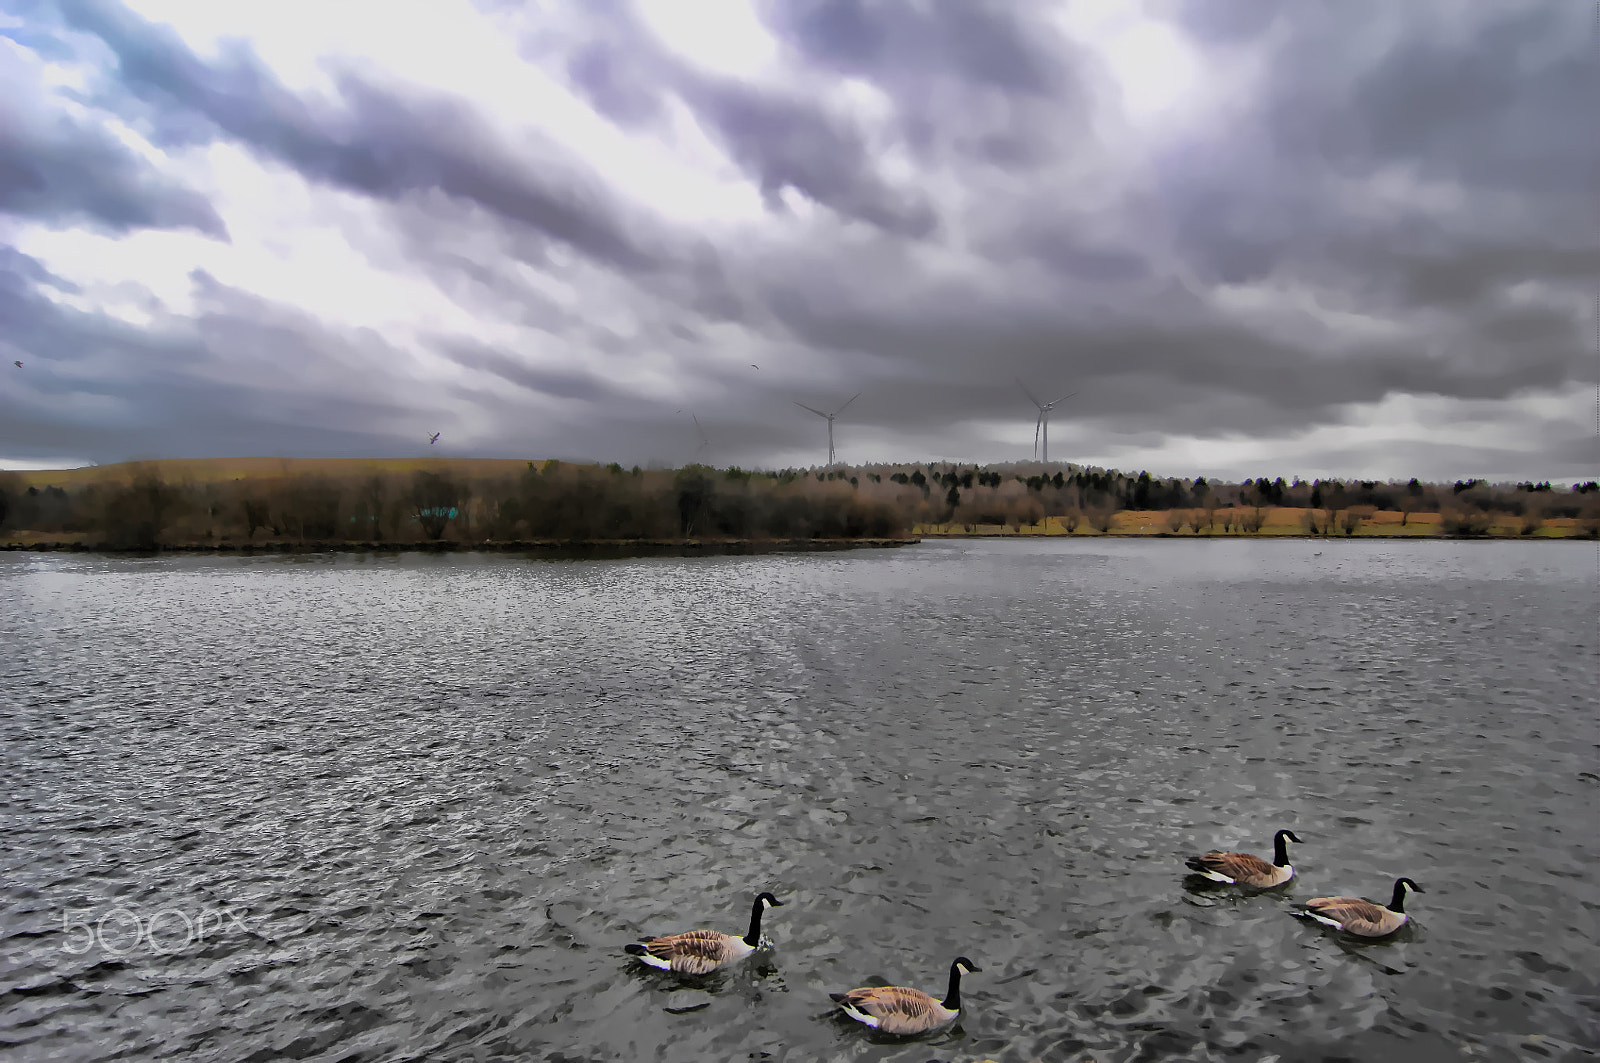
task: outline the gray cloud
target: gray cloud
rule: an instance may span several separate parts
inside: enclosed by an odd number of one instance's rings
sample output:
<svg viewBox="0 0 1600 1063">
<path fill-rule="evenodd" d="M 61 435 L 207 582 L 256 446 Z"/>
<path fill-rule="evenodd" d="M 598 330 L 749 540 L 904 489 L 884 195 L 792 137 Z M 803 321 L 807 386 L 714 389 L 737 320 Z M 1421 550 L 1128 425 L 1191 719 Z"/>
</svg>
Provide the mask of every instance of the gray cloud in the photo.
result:
<svg viewBox="0 0 1600 1063">
<path fill-rule="evenodd" d="M 471 313 L 539 335 L 538 358 L 502 341 L 434 333 L 423 344 L 463 373 L 452 385 L 410 385 L 415 354 L 388 340 L 343 329 L 199 276 L 196 317 L 142 329 L 64 309 L 39 293 L 51 280 L 21 258 L 0 259 L 0 312 L 20 322 L 9 342 L 63 372 L 41 371 L 39 386 L 116 397 L 138 427 L 97 435 L 85 419 L 1 398 L 0 454 L 58 453 L 75 431 L 107 449 L 167 439 L 173 452 L 224 453 L 243 445 L 227 428 L 358 455 L 404 446 L 432 407 L 469 408 L 501 434 L 499 450 L 634 462 L 691 455 L 690 403 L 726 460 L 752 464 L 816 445 L 818 425 L 790 402 L 831 403 L 865 390 L 840 427 L 843 454 L 867 438 L 989 460 L 1026 455 L 987 436 L 996 421 L 1031 436 L 1032 413 L 1012 376 L 1041 391 L 1080 391 L 1055 426 L 1060 445 L 1106 451 L 1184 436 L 1273 438 L 1346 423 L 1351 406 L 1409 394 L 1499 405 L 1526 449 L 1379 448 L 1353 437 L 1321 458 L 1357 471 L 1402 455 L 1423 475 L 1592 476 L 1593 457 L 1561 422 L 1542 426 L 1514 403 L 1529 387 L 1571 391 L 1596 381 L 1588 306 L 1600 274 L 1599 145 L 1589 136 L 1591 13 L 1579 5 L 1330 4 L 1252 5 L 1212 0 L 1154 0 L 1216 69 L 1260 71 L 1226 117 L 1139 139 L 1116 126 L 1112 75 L 1089 48 L 1067 41 L 1035 4 L 762 3 L 788 74 L 756 83 L 701 71 L 657 43 L 622 3 L 578 5 L 551 18 L 485 2 L 535 61 L 625 130 L 662 136 L 681 109 L 782 215 L 791 189 L 818 209 L 766 230 L 700 232 L 635 207 L 556 143 L 505 141 L 466 101 L 342 65 L 330 99 L 291 91 L 243 44 L 202 60 L 174 34 L 108 3 L 71 6 L 68 23 L 104 53 L 110 76 L 95 98 L 164 146 L 226 141 L 380 206 L 390 226 L 362 250 L 408 276 L 425 278 Z M 0 149 L 0 162 L 50 174 L 32 217 L 205 228 L 207 204 L 113 153 L 109 132 L 78 122 Z M 844 77 L 870 85 L 886 106 L 873 116 L 841 103 Z M 575 294 L 559 298 L 528 279 L 528 267 L 559 275 Z M 666 384 L 635 385 L 630 368 L 664 363 Z M 203 421 L 175 404 L 178 394 L 231 416 Z M 74 360 L 121 368 L 88 381 Z"/>
<path fill-rule="evenodd" d="M 0 96 L 6 100 L 6 115 L 0 122 L 0 213 L 54 225 L 89 225 L 116 232 L 145 228 L 188 228 L 226 240 L 226 228 L 205 197 L 160 176 L 153 167 L 107 131 L 51 112 L 24 66 L 0 59 Z M 55 52 L 54 40 L 46 36 L 32 43 Z"/>
<path fill-rule="evenodd" d="M 512 152 L 464 102 L 401 87 L 381 87 L 348 70 L 338 74 L 339 105 L 304 99 L 287 90 L 250 50 L 234 45 L 214 64 L 206 64 L 187 49 L 173 31 L 146 22 L 110 2 L 69 6 L 71 24 L 98 37 L 114 54 L 123 86 L 160 110 L 180 111 L 210 124 L 213 137 L 228 136 L 293 167 L 309 179 L 392 201 L 433 190 L 476 204 L 498 218 L 525 225 L 610 264 L 627 269 L 648 269 L 658 258 L 629 231 L 622 209 L 595 175 L 585 173 L 551 145 L 537 161 Z M 191 126 L 180 134 L 187 140 L 199 135 Z"/>
<path fill-rule="evenodd" d="M 590 402 L 618 396 L 616 388 L 583 370 L 551 370 L 541 368 L 511 353 L 474 343 L 445 338 L 439 345 L 441 351 L 458 365 L 492 374 L 500 379 L 545 396 Z"/>
<path fill-rule="evenodd" d="M 10 248 L 0 254 L 0 317 L 8 340 L 25 353 L 26 388 L 14 385 L 0 393 L 0 416 L 7 453 L 17 458 L 75 453 L 104 462 L 177 453 L 274 454 L 315 457 L 328 453 L 409 453 L 403 428 L 419 434 L 427 422 L 426 406 L 409 401 L 395 382 L 407 374 L 407 359 L 370 332 L 339 333 L 304 314 L 223 285 L 201 272 L 194 277 L 198 312 L 193 318 L 143 328 L 60 305 L 40 293 L 50 274 L 37 261 Z"/>
<path fill-rule="evenodd" d="M 780 90 L 704 73 L 667 53 L 635 22 L 626 6 L 604 5 L 566 66 L 572 83 L 602 114 L 635 129 L 657 127 L 666 121 L 663 89 L 683 100 L 711 135 L 759 186 L 769 210 L 784 211 L 781 193 L 788 187 L 844 216 L 904 237 L 920 239 L 931 235 L 938 221 L 931 205 L 915 190 L 891 187 L 878 171 L 873 148 L 856 118 L 820 104 L 813 86 L 797 85 Z"/>
</svg>

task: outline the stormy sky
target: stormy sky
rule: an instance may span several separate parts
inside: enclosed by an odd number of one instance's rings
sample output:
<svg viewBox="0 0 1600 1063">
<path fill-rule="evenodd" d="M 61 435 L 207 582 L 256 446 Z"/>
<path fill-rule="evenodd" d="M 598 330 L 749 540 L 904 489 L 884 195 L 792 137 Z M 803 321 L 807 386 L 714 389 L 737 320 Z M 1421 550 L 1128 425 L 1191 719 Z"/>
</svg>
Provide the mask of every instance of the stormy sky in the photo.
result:
<svg viewBox="0 0 1600 1063">
<path fill-rule="evenodd" d="M 827 425 L 794 402 L 831 410 L 860 393 L 835 426 L 841 461 L 1029 460 L 1038 416 L 1017 382 L 1061 405 L 1050 426 L 1051 458 L 1170 475 L 1588 479 L 1596 475 L 1600 190 L 1595 9 L 1579 2 L 1136 0 L 568 0 L 11 2 L 0 16 L 0 467 L 36 467 L 157 457 L 456 455 L 777 467 L 825 460 Z"/>
</svg>

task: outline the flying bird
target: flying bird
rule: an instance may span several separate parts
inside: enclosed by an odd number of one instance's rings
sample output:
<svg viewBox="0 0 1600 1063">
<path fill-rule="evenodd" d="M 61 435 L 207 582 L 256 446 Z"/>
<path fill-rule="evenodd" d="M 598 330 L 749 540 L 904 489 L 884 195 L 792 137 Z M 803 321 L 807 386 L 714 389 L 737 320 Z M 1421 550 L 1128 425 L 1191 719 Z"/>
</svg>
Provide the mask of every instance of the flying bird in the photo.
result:
<svg viewBox="0 0 1600 1063">
<path fill-rule="evenodd" d="M 14 360 L 14 365 L 19 368 L 23 365 L 22 361 L 18 360 Z"/>
<path fill-rule="evenodd" d="M 623 950 L 647 965 L 681 974 L 702 975 L 743 959 L 759 948 L 769 947 L 769 942 L 761 936 L 761 916 L 768 907 L 783 906 L 772 893 L 762 892 L 754 901 L 748 933 L 742 937 L 705 929 L 700 929 L 626 945 Z"/>
<path fill-rule="evenodd" d="M 750 363 L 751 367 L 759 370 L 759 366 L 753 363 Z"/>
<path fill-rule="evenodd" d="M 430 436 L 429 441 L 431 445 L 435 444 L 440 437 L 441 433 L 437 432 Z"/>
</svg>

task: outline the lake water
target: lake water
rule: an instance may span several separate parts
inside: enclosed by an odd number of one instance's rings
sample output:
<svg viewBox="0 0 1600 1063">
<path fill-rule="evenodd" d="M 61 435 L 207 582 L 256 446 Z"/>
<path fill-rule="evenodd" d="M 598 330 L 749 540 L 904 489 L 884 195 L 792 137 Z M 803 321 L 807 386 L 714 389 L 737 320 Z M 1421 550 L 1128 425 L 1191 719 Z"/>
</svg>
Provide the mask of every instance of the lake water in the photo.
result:
<svg viewBox="0 0 1600 1063">
<path fill-rule="evenodd" d="M 976 541 L 822 555 L 558 562 L 472 555 L 121 559 L 0 554 L 0 1057 L 21 1060 L 950 1060 L 1487 1060 L 1592 1058 L 1599 1038 L 1600 554 L 1583 543 Z M 700 985 L 630 966 L 620 946 L 642 935 L 708 926 L 743 933 L 754 893 L 769 888 L 787 903 L 766 917 L 773 952 Z M 958 1025 L 919 1043 L 889 1043 L 831 1012 L 827 993 L 884 980 L 941 992 L 954 955 L 975 960 Z M 1412 925 L 1386 943 L 1355 944 L 1285 914 L 1293 901 L 1336 892 L 1385 899 L 1399 874 L 1421 882 Z M 1268 854 L 1277 827 L 1296 830 L 1298 880 L 1271 896 L 1191 888 L 1182 858 L 1213 846 Z"/>
</svg>

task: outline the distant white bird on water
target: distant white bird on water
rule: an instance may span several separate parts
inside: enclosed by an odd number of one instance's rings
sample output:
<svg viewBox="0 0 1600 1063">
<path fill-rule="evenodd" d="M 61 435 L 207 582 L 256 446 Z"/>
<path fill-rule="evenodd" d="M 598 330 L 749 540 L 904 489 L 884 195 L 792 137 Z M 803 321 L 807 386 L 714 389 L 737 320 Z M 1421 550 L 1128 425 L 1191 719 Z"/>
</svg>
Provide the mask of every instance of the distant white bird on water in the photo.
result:
<svg viewBox="0 0 1600 1063">
<path fill-rule="evenodd" d="M 759 948 L 770 945 L 761 936 L 761 919 L 765 908 L 783 905 L 772 893 L 762 892 L 754 901 L 748 933 L 742 937 L 705 929 L 700 929 L 625 945 L 624 951 L 650 966 L 686 975 L 703 975 L 743 959 Z"/>
<path fill-rule="evenodd" d="M 436 443 L 440 437 L 441 433 L 437 432 L 433 434 L 429 438 L 430 445 L 436 444 Z"/>
</svg>

